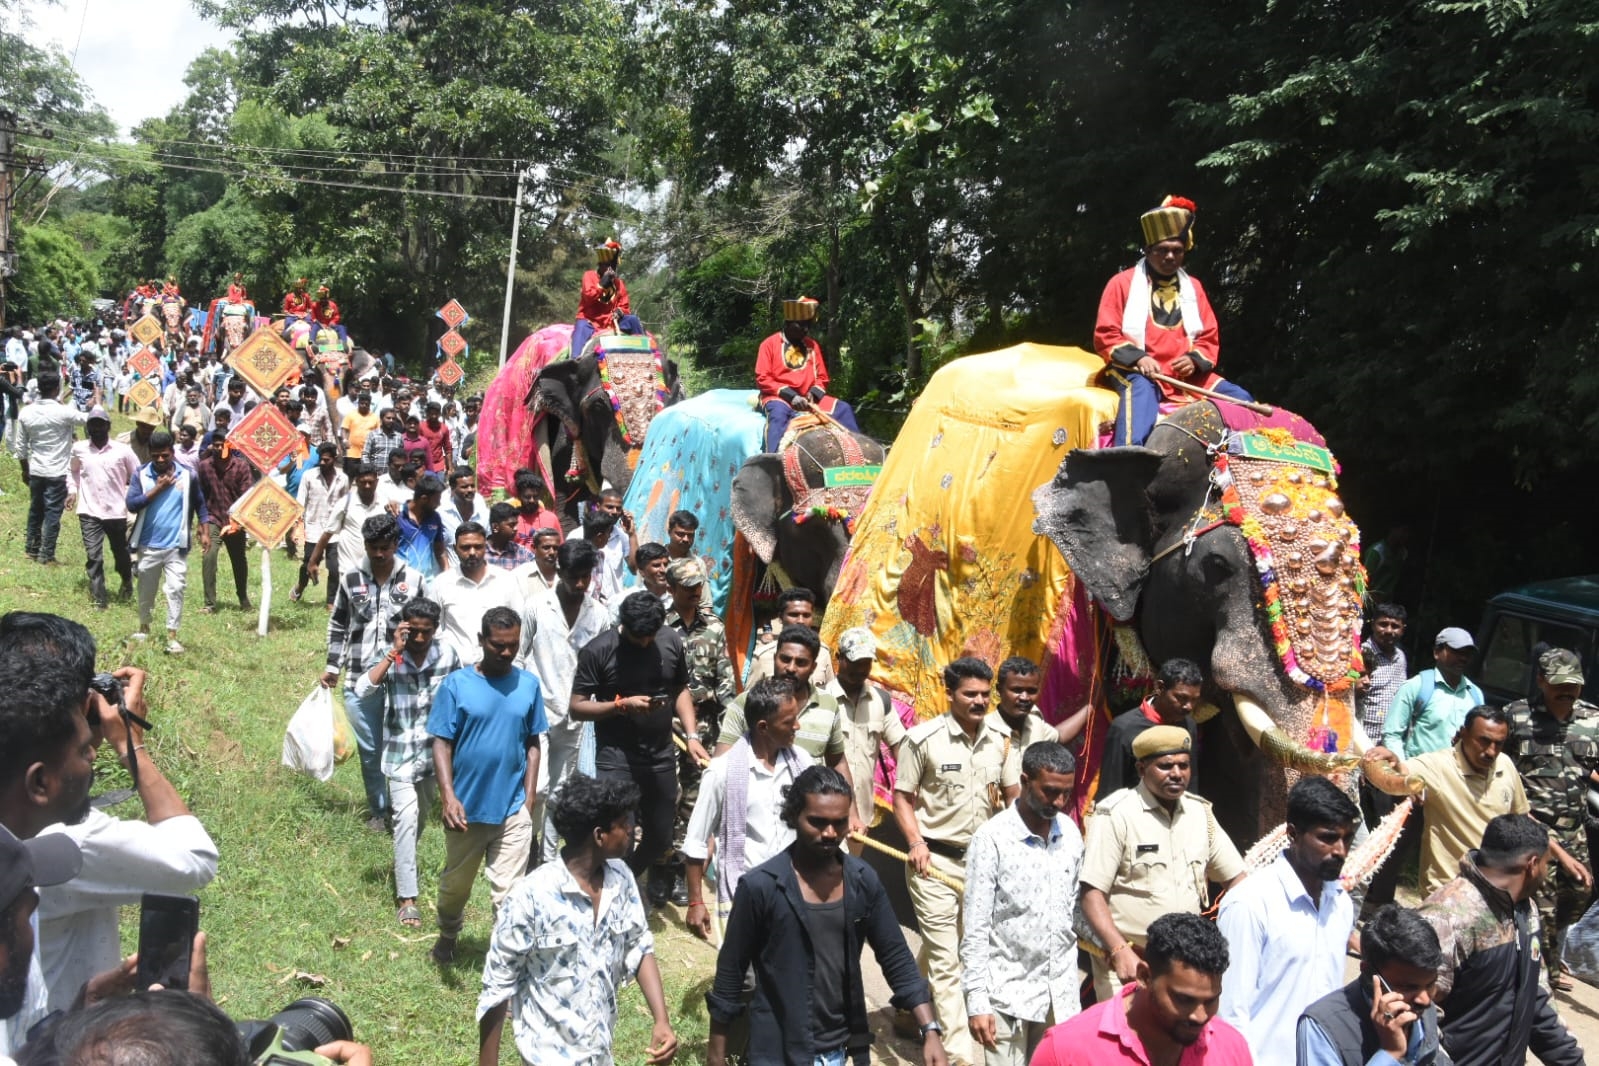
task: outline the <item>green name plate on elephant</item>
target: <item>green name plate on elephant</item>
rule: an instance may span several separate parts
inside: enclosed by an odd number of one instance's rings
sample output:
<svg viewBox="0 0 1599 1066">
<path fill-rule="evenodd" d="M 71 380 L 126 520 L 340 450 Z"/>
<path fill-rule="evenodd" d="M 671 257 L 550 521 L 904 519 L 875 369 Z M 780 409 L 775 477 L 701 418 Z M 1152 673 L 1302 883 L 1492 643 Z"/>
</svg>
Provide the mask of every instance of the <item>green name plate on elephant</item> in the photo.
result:
<svg viewBox="0 0 1599 1066">
<path fill-rule="evenodd" d="M 1334 472 L 1334 461 L 1328 449 L 1298 440 L 1281 442 L 1258 432 L 1248 432 L 1234 438 L 1237 446 L 1232 451 L 1245 457 L 1263 460 L 1306 466 L 1328 473 Z"/>
<path fill-rule="evenodd" d="M 868 487 L 874 484 L 881 469 L 881 465 L 859 465 L 824 468 L 824 487 Z"/>
</svg>

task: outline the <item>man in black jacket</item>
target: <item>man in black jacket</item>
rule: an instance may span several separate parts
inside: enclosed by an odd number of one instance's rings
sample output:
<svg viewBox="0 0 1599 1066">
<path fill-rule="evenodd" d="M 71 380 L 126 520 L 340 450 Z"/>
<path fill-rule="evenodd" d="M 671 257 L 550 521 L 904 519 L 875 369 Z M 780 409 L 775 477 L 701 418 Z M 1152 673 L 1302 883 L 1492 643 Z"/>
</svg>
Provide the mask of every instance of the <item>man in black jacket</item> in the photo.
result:
<svg viewBox="0 0 1599 1066">
<path fill-rule="evenodd" d="M 1446 1012 L 1441 1042 L 1457 1066 L 1498 1066 L 1525 1062 L 1529 1049 L 1546 1066 L 1584 1066 L 1584 1052 L 1554 1010 L 1546 984 L 1540 981 L 1541 957 L 1535 945 L 1537 913 L 1530 902 L 1550 869 L 1550 841 L 1547 829 L 1527 814 L 1506 814 L 1489 821 L 1480 846 L 1461 861 L 1460 875 L 1433 893 L 1419 912 L 1437 932 L 1444 960 L 1438 976 L 1437 997 Z"/>
<path fill-rule="evenodd" d="M 742 991 L 746 972 L 753 967 L 757 984 L 749 1012 L 749 1046 L 746 1061 L 754 1066 L 868 1065 L 871 1040 L 860 968 L 861 936 L 869 943 L 893 991 L 893 1006 L 911 1010 L 922 1033 L 925 1066 L 949 1066 L 927 986 L 905 941 L 880 880 L 865 862 L 840 850 L 850 823 L 852 795 L 849 783 L 835 769 L 811 765 L 789 787 L 781 813 L 798 837 L 786 851 L 745 874 L 739 883 L 707 1002 L 711 1021 L 706 1066 L 726 1066 L 730 1028 L 744 1010 Z"/>
</svg>

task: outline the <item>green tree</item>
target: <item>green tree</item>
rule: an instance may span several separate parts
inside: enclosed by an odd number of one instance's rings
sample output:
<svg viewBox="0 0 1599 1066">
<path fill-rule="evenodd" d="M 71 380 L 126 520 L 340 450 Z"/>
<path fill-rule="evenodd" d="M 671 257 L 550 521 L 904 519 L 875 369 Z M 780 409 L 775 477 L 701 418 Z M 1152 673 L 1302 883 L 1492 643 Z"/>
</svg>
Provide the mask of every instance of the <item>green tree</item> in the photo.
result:
<svg viewBox="0 0 1599 1066">
<path fill-rule="evenodd" d="M 22 227 L 17 237 L 18 270 L 10 280 L 8 295 L 8 315 L 13 322 L 39 323 L 59 317 L 86 316 L 98 289 L 98 280 L 93 268 L 73 235 L 49 225 Z"/>
</svg>

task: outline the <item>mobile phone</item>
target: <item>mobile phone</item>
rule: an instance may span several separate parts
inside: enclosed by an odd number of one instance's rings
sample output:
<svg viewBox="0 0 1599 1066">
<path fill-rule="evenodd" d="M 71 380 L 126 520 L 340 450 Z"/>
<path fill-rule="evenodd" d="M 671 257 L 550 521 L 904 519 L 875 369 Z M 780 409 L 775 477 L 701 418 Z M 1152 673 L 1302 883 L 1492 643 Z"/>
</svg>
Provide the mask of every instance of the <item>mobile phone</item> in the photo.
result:
<svg viewBox="0 0 1599 1066">
<path fill-rule="evenodd" d="M 673 697 L 667 694 L 655 694 L 650 697 L 650 707 L 651 711 L 658 711 L 672 708 Z"/>
<path fill-rule="evenodd" d="M 142 896 L 136 988 L 143 991 L 156 983 L 167 989 L 187 990 L 189 985 L 192 945 L 198 931 L 199 905 L 197 898 L 146 893 Z"/>
</svg>

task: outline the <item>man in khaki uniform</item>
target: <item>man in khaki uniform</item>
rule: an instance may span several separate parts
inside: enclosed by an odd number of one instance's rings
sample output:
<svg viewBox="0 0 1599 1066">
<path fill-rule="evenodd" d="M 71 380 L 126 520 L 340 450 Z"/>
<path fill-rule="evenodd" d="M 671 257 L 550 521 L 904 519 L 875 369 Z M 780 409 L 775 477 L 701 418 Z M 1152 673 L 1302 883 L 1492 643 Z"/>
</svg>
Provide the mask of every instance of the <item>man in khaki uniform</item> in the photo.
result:
<svg viewBox="0 0 1599 1066">
<path fill-rule="evenodd" d="M 1021 753 L 1034 743 L 1053 742 L 1069 745 L 1081 731 L 1086 719 L 1089 706 L 1082 707 L 1058 724 L 1050 724 L 1037 711 L 1037 702 L 1041 688 L 1042 675 L 1038 665 L 1025 657 L 1014 656 L 999 664 L 995 682 L 997 701 L 996 709 L 989 716 L 995 726 L 1009 735 L 1011 749 Z"/>
<path fill-rule="evenodd" d="M 876 804 L 873 786 L 880 747 L 884 742 L 895 749 L 905 735 L 906 730 L 887 692 L 870 681 L 870 673 L 875 661 L 876 639 L 867 627 L 857 627 L 845 631 L 839 638 L 837 653 L 837 677 L 826 689 L 838 702 L 857 818 L 868 828 L 876 821 Z M 851 840 L 851 853 L 858 854 L 863 846 Z"/>
<path fill-rule="evenodd" d="M 975 1047 L 967 1027 L 959 957 L 962 900 L 960 892 L 926 875 L 933 870 L 953 879 L 963 878 L 966 847 L 976 829 L 1018 795 L 1020 754 L 987 715 L 993 672 L 979 659 L 968 657 L 953 661 L 944 671 L 948 712 L 911 728 L 899 746 L 893 815 L 909 845 L 908 888 L 923 941 L 919 961 L 931 985 L 935 1009 L 950 1063 L 975 1063 Z"/>
<path fill-rule="evenodd" d="M 1089 821 L 1081 879 L 1081 906 L 1083 915 L 1106 949 L 1105 958 L 1093 957 L 1093 973 L 1097 997 L 1104 1001 L 1135 977 L 1149 924 L 1172 912 L 1202 913 L 1208 903 L 1207 881 L 1217 881 L 1229 888 L 1243 878 L 1246 871 L 1240 854 L 1215 820 L 1208 801 L 1188 793 L 1192 740 L 1182 727 L 1162 725 L 1143 730 L 1132 742 L 1140 779 L 1137 787 L 1119 790 L 1101 800 Z"/>
</svg>

